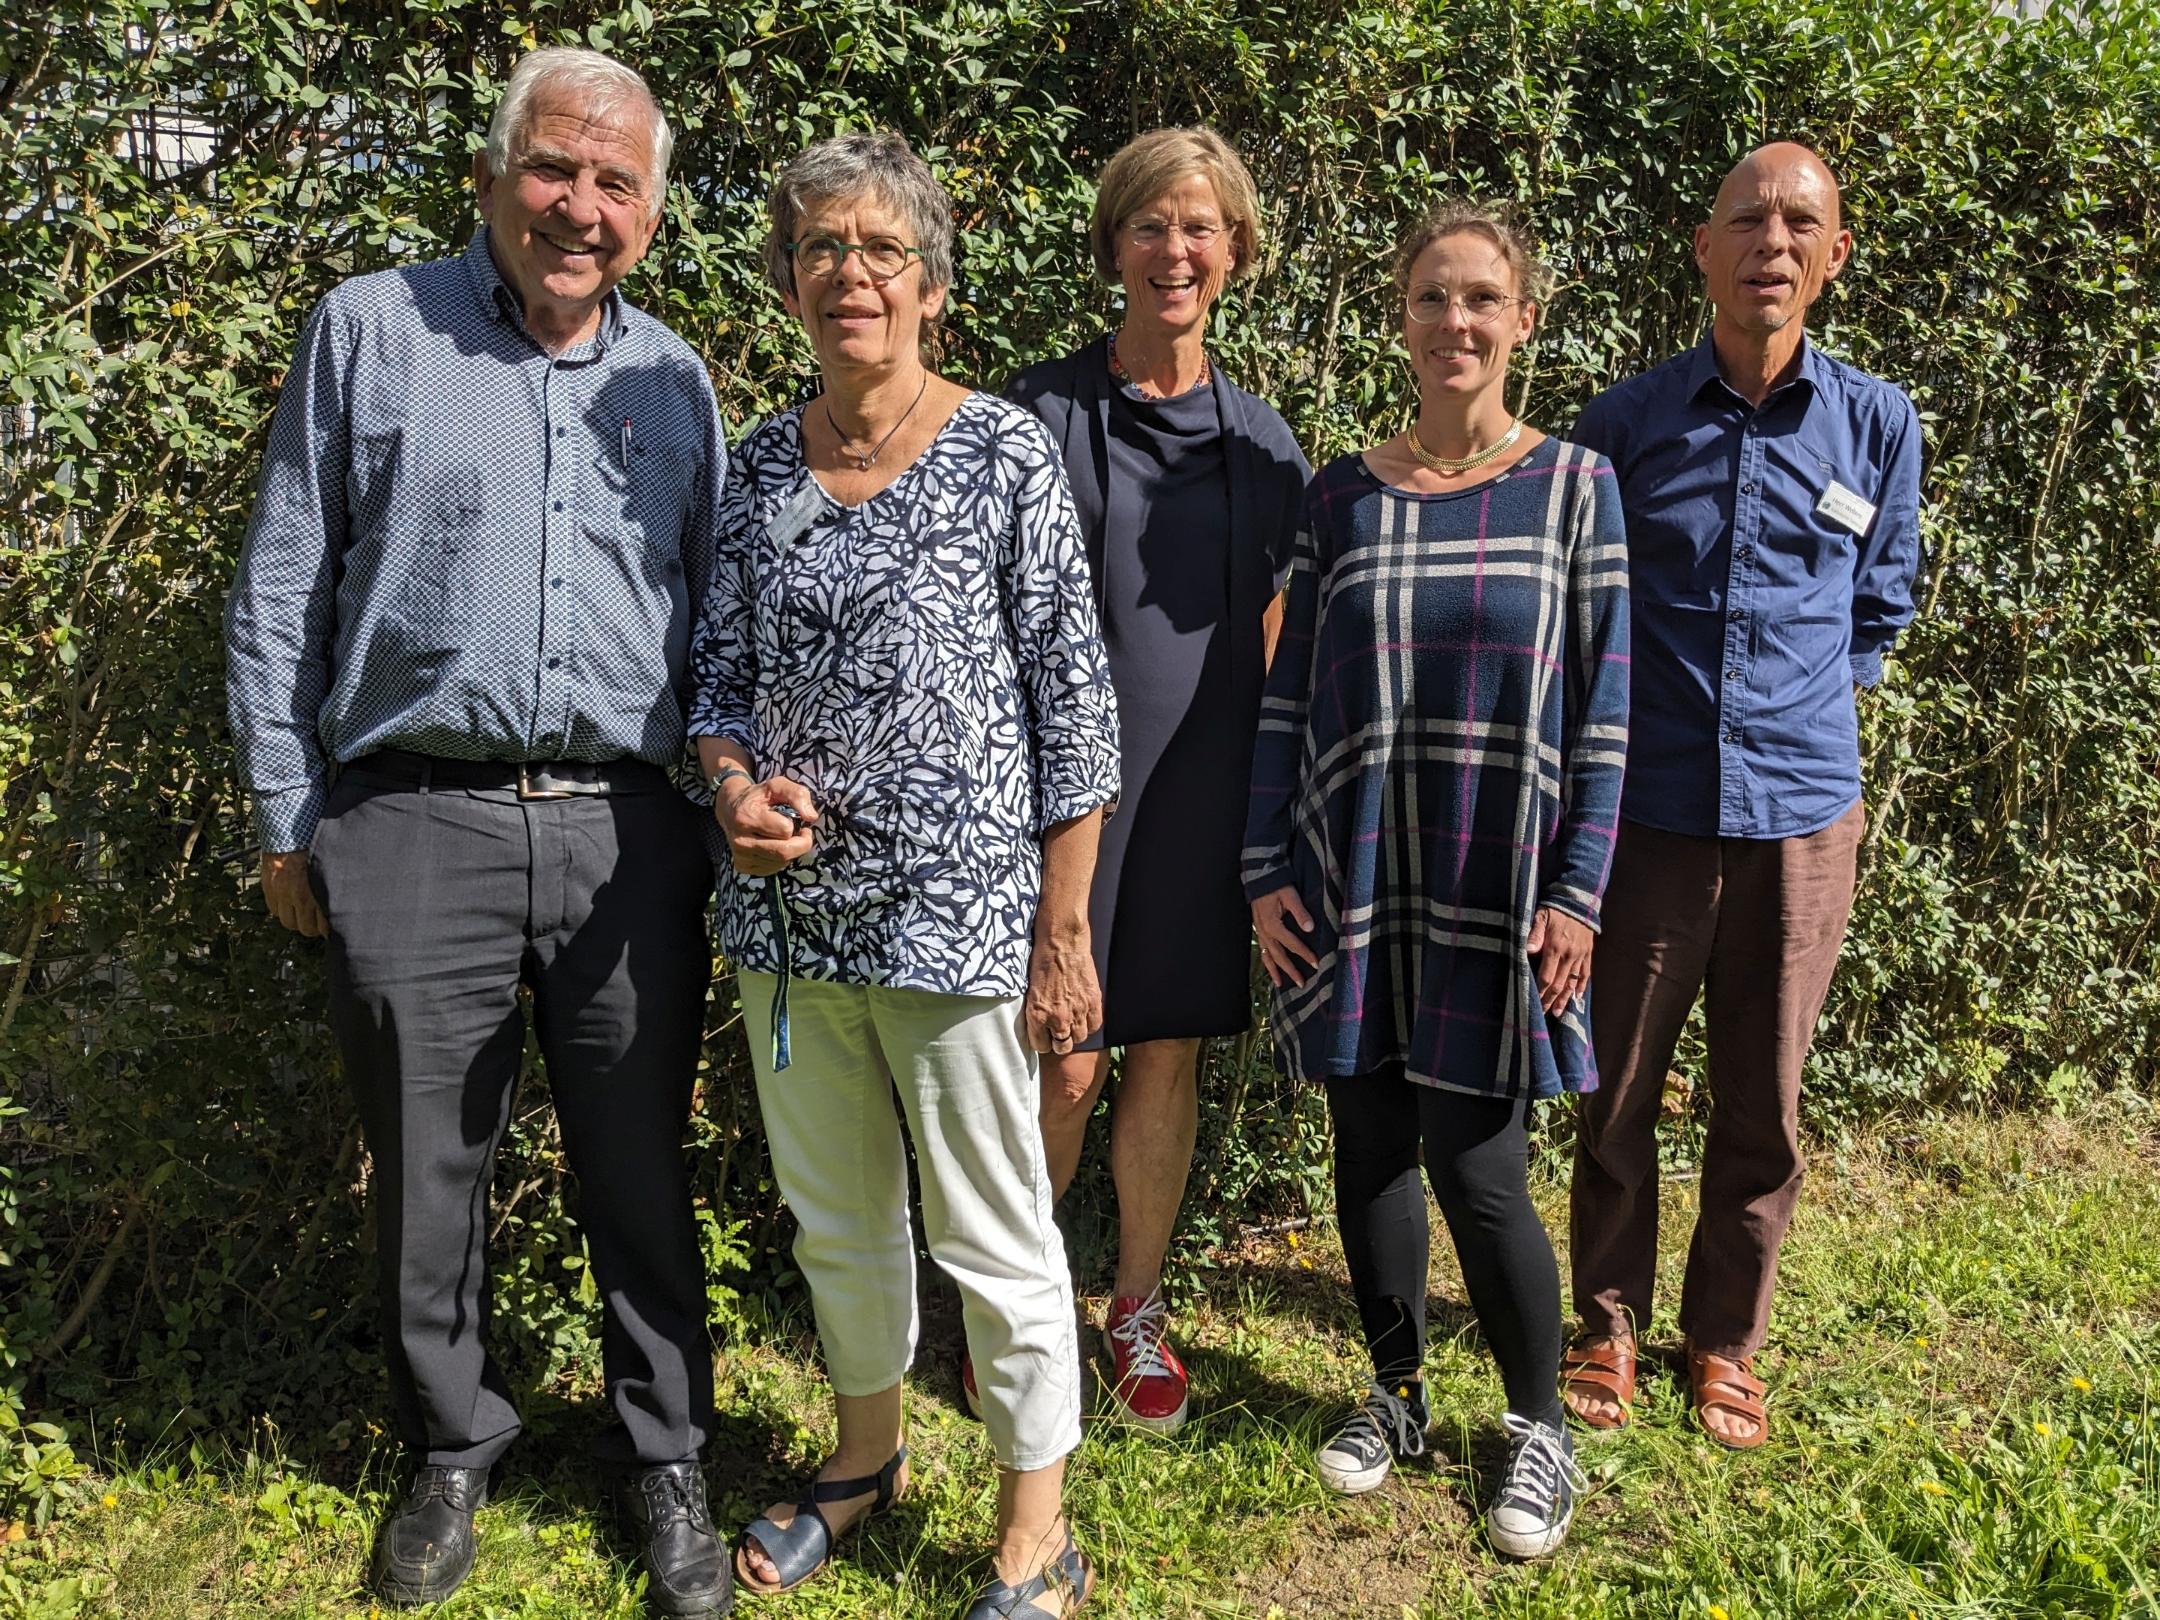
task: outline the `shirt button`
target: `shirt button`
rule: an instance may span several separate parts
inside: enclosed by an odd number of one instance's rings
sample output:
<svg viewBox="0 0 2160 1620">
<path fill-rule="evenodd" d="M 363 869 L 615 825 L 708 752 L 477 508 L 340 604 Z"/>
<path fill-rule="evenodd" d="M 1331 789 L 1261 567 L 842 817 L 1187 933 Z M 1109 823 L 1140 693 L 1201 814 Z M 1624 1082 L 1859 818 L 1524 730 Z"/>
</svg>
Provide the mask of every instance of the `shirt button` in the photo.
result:
<svg viewBox="0 0 2160 1620">
<path fill-rule="evenodd" d="M 563 504 L 559 499 L 553 503 L 553 510 L 559 513 L 563 510 Z"/>
<path fill-rule="evenodd" d="M 1754 554 L 1754 548 L 1750 545 L 1743 545 L 1736 551 L 1736 560 L 1744 564 L 1752 561 Z"/>
<path fill-rule="evenodd" d="M 563 584 L 563 580 L 559 577 L 550 580 L 551 588 L 560 589 Z"/>
<path fill-rule="evenodd" d="M 547 668 L 551 669 L 555 669 L 559 667 L 560 661 L 559 657 L 550 657 L 547 661 Z"/>
<path fill-rule="evenodd" d="M 1729 622 L 1737 623 L 1743 621 L 1745 617 L 1745 611 L 1735 608 L 1728 611 L 1728 618 Z"/>
<path fill-rule="evenodd" d="M 1755 483 L 1751 481 L 1743 485 L 1743 493 L 1751 495 L 1755 493 L 1757 487 Z"/>
<path fill-rule="evenodd" d="M 556 430 L 556 437 L 561 438 L 566 435 L 566 427 L 558 426 Z"/>
</svg>

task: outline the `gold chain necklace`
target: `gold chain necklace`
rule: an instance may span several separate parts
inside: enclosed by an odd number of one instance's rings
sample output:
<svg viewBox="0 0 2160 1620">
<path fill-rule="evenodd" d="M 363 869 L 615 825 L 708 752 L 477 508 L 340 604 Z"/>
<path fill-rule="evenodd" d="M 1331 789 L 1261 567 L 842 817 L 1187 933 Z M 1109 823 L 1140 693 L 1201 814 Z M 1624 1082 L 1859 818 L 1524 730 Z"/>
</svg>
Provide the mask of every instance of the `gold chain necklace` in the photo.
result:
<svg viewBox="0 0 2160 1620">
<path fill-rule="evenodd" d="M 1523 422 L 1517 418 L 1506 433 L 1488 447 L 1464 458 L 1442 457 L 1427 450 L 1417 436 L 1414 425 L 1405 430 L 1405 438 L 1414 457 L 1423 467 L 1436 473 L 1453 474 L 1473 470 L 1492 461 L 1512 447 L 1519 439 L 1523 430 Z"/>
</svg>

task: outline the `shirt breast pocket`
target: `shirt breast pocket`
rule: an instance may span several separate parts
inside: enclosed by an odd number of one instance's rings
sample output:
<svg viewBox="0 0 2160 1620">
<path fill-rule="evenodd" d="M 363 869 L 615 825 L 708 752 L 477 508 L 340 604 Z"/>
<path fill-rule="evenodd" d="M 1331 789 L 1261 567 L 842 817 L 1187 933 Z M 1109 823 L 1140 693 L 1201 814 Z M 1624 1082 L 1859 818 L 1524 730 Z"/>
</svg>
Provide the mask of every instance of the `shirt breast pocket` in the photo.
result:
<svg viewBox="0 0 2160 1620">
<path fill-rule="evenodd" d="M 1857 563 L 1859 541 L 1848 522 L 1835 510 L 1827 509 L 1821 497 L 1832 476 L 1823 473 L 1812 487 L 1802 485 L 1796 505 L 1805 503 L 1804 509 L 1796 514 L 1799 525 L 1799 565 L 1807 578 L 1824 582 L 1850 580 Z"/>
<path fill-rule="evenodd" d="M 616 455 L 607 484 L 617 505 L 616 538 L 627 549 L 642 553 L 666 572 L 680 573 L 681 538 L 686 523 L 696 465 L 695 453 L 683 445 L 629 443 L 627 456 Z"/>
</svg>

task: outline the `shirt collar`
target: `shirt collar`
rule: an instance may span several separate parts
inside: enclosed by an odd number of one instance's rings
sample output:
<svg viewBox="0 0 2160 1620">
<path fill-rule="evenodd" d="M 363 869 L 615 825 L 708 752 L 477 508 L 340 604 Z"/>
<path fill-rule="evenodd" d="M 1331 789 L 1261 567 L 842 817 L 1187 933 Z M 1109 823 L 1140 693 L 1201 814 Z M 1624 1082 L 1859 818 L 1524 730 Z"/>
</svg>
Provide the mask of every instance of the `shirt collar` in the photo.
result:
<svg viewBox="0 0 2160 1620">
<path fill-rule="evenodd" d="M 478 301 L 491 319 L 523 332 L 522 308 L 514 291 L 502 277 L 494 261 L 489 245 L 489 227 L 484 223 L 477 227 L 463 258 Z M 560 358 L 596 358 L 624 336 L 628 326 L 628 307 L 618 288 L 611 288 L 602 303 L 600 323 L 593 338 L 565 352 Z"/>
<path fill-rule="evenodd" d="M 1707 333 L 1692 353 L 1685 396 L 1691 401 L 1699 401 L 1705 388 L 1714 382 L 1730 397 L 1739 397 L 1724 381 L 1718 368 L 1712 336 Z M 1821 390 L 1823 375 L 1816 350 L 1803 333 L 1799 367 L 1793 379 L 1765 396 L 1765 405 L 1799 383 L 1807 383 L 1810 398 Z"/>
</svg>

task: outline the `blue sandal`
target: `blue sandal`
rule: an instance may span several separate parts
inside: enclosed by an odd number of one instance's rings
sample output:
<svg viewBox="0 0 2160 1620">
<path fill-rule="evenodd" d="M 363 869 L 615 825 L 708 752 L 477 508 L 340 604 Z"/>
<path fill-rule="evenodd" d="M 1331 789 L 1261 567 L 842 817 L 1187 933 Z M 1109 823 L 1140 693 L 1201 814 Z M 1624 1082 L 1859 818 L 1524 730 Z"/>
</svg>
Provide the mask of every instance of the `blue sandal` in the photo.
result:
<svg viewBox="0 0 2160 1620">
<path fill-rule="evenodd" d="M 1096 1577 L 1093 1564 L 1077 1546 L 1068 1525 L 1063 1550 L 1037 1575 L 1015 1586 L 994 1577 L 964 1616 L 964 1620 L 1047 1620 L 1047 1612 L 1035 1606 L 1033 1600 L 1056 1592 L 1060 1598 L 1059 1616 L 1073 1615 L 1091 1596 Z"/>
<path fill-rule="evenodd" d="M 767 1515 L 760 1515 L 738 1537 L 734 1562 L 738 1586 L 752 1595 L 774 1595 L 791 1591 L 816 1574 L 830 1561 L 837 1537 L 822 1512 L 822 1503 L 847 1501 L 876 1489 L 876 1498 L 872 1506 L 849 1525 L 850 1530 L 892 1505 L 897 1477 L 907 1455 L 903 1445 L 875 1475 L 843 1480 L 814 1481 L 809 1491 L 796 1503 L 796 1513 L 786 1526 L 778 1525 Z M 753 1539 L 780 1577 L 777 1583 L 764 1583 L 746 1564 L 746 1548 Z"/>
</svg>

